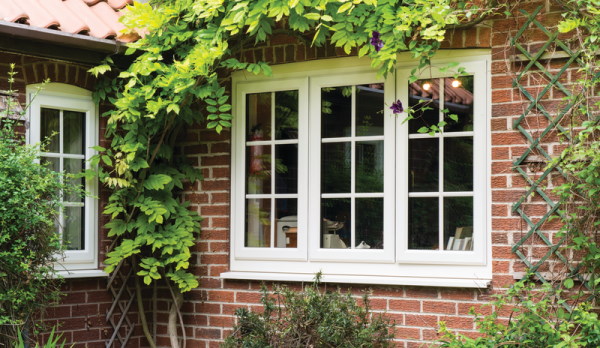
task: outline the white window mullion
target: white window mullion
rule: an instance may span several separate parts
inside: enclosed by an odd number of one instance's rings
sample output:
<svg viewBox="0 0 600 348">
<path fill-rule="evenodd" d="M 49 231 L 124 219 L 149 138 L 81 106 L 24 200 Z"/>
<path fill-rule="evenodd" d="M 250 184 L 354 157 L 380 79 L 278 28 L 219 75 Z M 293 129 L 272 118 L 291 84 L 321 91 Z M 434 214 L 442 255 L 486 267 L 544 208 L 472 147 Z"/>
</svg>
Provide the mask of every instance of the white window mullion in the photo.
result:
<svg viewBox="0 0 600 348">
<path fill-rule="evenodd" d="M 439 195 L 438 202 L 439 206 L 438 213 L 438 245 L 439 250 L 444 250 L 444 195 L 443 197 L 444 189 L 444 133 L 443 131 L 439 133 L 439 138 L 438 173 L 439 173 L 438 182 Z M 438 79 L 439 93 L 439 122 L 444 121 L 444 114 L 443 110 L 445 106 L 445 100 L 444 79 Z"/>
</svg>

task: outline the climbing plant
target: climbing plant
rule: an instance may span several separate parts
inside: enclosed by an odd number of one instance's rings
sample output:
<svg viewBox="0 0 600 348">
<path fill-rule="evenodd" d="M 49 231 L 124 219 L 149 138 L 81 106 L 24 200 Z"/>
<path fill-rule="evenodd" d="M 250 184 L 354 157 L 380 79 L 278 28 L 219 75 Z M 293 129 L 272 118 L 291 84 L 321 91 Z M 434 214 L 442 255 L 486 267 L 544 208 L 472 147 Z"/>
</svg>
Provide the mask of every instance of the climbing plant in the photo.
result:
<svg viewBox="0 0 600 348">
<path fill-rule="evenodd" d="M 108 235 L 118 241 L 105 260 L 106 272 L 112 272 L 124 259 L 132 260 L 136 273 L 147 284 L 162 278 L 182 293 L 198 286 L 198 280 L 189 270 L 192 247 L 199 231 L 200 218 L 182 200 L 180 194 L 185 187 L 201 178 L 201 171 L 188 164 L 177 145 L 182 131 L 193 124 L 201 124 L 220 133 L 231 126 L 231 106 L 227 86 L 227 78 L 231 72 L 243 70 L 255 74 L 270 75 L 271 69 L 266 62 L 243 61 L 241 51 L 266 41 L 274 33 L 285 33 L 314 46 L 333 45 L 341 48 L 347 53 L 369 58 L 380 74 L 385 75 L 393 71 L 398 51 L 409 51 L 419 64 L 416 70 L 424 68 L 440 46 L 449 28 L 472 25 L 497 9 L 494 1 L 418 0 L 157 0 L 144 4 L 135 2 L 121 21 L 132 30 L 143 33 L 142 38 L 129 46 L 125 54 L 132 57 L 132 63 L 120 70 L 109 57 L 104 64 L 90 70 L 95 76 L 106 75 L 95 94 L 97 98 L 111 103 L 114 107 L 106 113 L 108 147 L 95 147 L 99 154 L 93 158 L 93 164 L 100 164 L 99 178 L 111 191 L 104 213 L 110 216 Z M 394 112 L 402 112 L 402 104 L 400 100 L 392 106 Z"/>
</svg>

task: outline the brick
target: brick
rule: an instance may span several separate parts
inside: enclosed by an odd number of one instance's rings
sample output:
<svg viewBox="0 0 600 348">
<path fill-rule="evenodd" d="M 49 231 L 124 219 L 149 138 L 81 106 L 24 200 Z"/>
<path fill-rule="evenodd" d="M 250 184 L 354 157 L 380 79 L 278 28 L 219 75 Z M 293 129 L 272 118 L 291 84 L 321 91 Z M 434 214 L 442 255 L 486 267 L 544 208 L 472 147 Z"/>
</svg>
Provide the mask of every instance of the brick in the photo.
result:
<svg viewBox="0 0 600 348">
<path fill-rule="evenodd" d="M 403 311 L 412 312 L 420 312 L 421 308 L 421 304 L 420 301 L 414 300 L 394 299 L 390 299 L 389 302 L 389 310 L 394 311 L 400 311 L 405 312 Z"/>
<path fill-rule="evenodd" d="M 423 301 L 422 305 L 424 313 L 435 313 L 452 314 L 456 314 L 456 304 L 452 302 L 440 301 Z"/>
<path fill-rule="evenodd" d="M 437 326 L 438 316 L 432 315 L 411 314 L 407 314 L 405 317 L 405 325 L 409 326 L 432 327 Z"/>
<path fill-rule="evenodd" d="M 236 304 L 237 303 L 260 303 L 261 295 L 260 293 L 250 292 L 241 292 L 239 291 L 235 293 Z"/>
<path fill-rule="evenodd" d="M 234 292 L 232 291 L 223 291 L 209 290 L 211 291 L 207 291 L 209 301 L 222 302 L 228 302 L 230 303 L 234 301 Z"/>
</svg>

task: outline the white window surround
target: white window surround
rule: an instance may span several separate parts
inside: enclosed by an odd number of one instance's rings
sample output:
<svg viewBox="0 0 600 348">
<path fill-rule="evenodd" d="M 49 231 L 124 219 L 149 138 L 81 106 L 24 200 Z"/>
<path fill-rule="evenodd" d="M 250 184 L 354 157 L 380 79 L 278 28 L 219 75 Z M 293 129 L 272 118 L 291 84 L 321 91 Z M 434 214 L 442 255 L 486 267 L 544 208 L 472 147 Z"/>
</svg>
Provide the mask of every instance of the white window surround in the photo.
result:
<svg viewBox="0 0 600 348">
<path fill-rule="evenodd" d="M 28 85 L 26 89 L 27 96 L 29 125 L 26 136 L 28 143 L 35 144 L 40 142 L 41 120 L 41 108 L 46 108 L 81 112 L 85 114 L 85 148 L 84 152 L 85 158 L 85 167 L 89 168 L 88 159 L 96 153 L 91 147 L 98 144 L 99 123 L 97 105 L 92 101 L 92 92 L 75 86 L 58 83 Z M 89 193 L 84 199 L 85 240 L 82 250 L 65 250 L 63 259 L 58 262 L 55 266 L 61 276 L 68 278 L 91 277 L 106 276 L 104 272 L 98 269 L 98 225 L 97 180 L 85 180 L 85 190 Z"/>
<path fill-rule="evenodd" d="M 353 57 L 287 64 L 273 66 L 272 77 L 257 76 L 241 72 L 233 74 L 234 125 L 232 129 L 232 207 L 230 271 L 221 274 L 221 278 L 285 281 L 311 281 L 317 272 L 322 271 L 324 282 L 371 284 L 409 285 L 480 288 L 488 286 L 491 280 L 491 248 L 489 235 L 491 230 L 490 175 L 490 145 L 489 122 L 491 113 L 489 64 L 491 59 L 489 50 L 449 50 L 439 52 L 426 73 L 422 74 L 423 78 L 452 77 L 451 73 L 438 70 L 449 62 L 459 62 L 474 79 L 475 116 L 473 140 L 474 144 L 474 226 L 473 251 L 439 250 L 409 250 L 407 243 L 408 193 L 406 168 L 408 164 L 408 125 L 402 121 L 406 114 L 394 116 L 388 107 L 397 99 L 408 105 L 408 77 L 415 64 L 408 54 L 400 54 L 396 72 L 384 80 L 376 75 L 367 58 L 360 59 Z M 385 81 L 385 154 L 384 232 L 385 248 L 377 250 L 319 249 L 320 211 L 320 91 L 321 87 L 352 85 Z M 252 248 L 244 246 L 245 172 L 245 95 L 249 93 L 271 92 L 291 89 L 299 90 L 299 100 L 298 231 L 305 231 L 306 238 L 298 237 L 298 248 Z"/>
</svg>

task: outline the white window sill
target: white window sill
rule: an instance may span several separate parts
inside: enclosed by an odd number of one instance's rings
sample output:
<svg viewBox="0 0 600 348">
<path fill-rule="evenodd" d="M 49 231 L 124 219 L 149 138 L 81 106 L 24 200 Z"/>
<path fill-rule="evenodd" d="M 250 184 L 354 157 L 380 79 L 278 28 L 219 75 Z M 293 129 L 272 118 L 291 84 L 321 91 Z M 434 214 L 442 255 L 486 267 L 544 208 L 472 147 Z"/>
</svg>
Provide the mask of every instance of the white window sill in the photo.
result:
<svg viewBox="0 0 600 348">
<path fill-rule="evenodd" d="M 378 285 L 428 286 L 433 287 L 472 288 L 487 288 L 491 283 L 491 279 L 443 278 L 425 278 L 409 277 L 359 276 L 337 275 L 324 275 L 322 277 L 322 283 L 336 283 Z M 315 274 L 298 274 L 251 272 L 237 272 L 225 272 L 220 275 L 222 279 L 237 280 L 256 280 L 271 281 L 294 282 L 313 282 Z"/>
<path fill-rule="evenodd" d="M 67 279 L 80 278 L 91 278 L 104 277 L 108 277 L 108 274 L 102 270 L 98 269 L 92 270 L 61 270 L 56 273 L 63 278 Z"/>
</svg>

